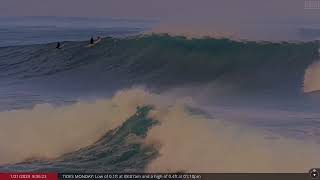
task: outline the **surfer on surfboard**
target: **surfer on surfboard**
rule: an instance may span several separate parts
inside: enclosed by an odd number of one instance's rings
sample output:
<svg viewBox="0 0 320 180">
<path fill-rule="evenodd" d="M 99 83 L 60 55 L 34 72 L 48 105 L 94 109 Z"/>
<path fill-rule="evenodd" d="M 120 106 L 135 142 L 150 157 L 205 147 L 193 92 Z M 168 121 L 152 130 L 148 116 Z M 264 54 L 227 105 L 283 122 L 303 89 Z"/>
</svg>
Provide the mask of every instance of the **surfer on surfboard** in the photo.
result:
<svg viewBox="0 0 320 180">
<path fill-rule="evenodd" d="M 93 37 L 91 37 L 90 42 L 90 44 L 94 44 L 94 41 Z"/>
<path fill-rule="evenodd" d="M 99 43 L 102 39 L 99 35 L 98 37 L 95 41 L 93 37 L 92 36 L 89 43 L 90 44 L 86 46 L 88 47 L 92 47 Z"/>
<path fill-rule="evenodd" d="M 58 42 L 56 48 L 57 49 L 61 49 L 61 47 L 62 47 L 60 42 Z"/>
<path fill-rule="evenodd" d="M 59 42 L 57 42 L 56 49 L 62 49 L 64 46 L 64 44 L 62 44 Z"/>
</svg>

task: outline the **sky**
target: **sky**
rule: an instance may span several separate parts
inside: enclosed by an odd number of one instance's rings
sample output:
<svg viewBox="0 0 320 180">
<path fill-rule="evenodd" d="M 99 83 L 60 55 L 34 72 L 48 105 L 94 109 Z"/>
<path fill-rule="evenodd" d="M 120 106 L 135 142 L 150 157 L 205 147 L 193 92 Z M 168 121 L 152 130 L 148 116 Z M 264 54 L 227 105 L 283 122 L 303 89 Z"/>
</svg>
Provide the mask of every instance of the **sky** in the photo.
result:
<svg viewBox="0 0 320 180">
<path fill-rule="evenodd" d="M 318 24 L 320 16 L 320 9 L 314 10 L 306 10 L 304 7 L 305 0 L 0 0 L 0 17 L 11 16 L 65 16 L 88 17 L 108 17 L 131 18 L 136 18 L 159 19 L 163 21 L 170 22 L 199 26 L 230 27 L 226 29 L 245 28 L 244 24 L 262 24 L 265 26 L 269 24 L 297 24 Z M 245 32 L 253 28 L 246 26 Z M 271 33 L 276 34 L 278 30 L 274 29 Z M 256 28 L 265 29 L 265 27 L 261 26 Z"/>
<path fill-rule="evenodd" d="M 106 17 L 123 17 L 146 18 L 155 18 L 180 19 L 191 18 L 202 19 L 219 18 L 229 20 L 233 20 L 237 19 L 241 20 L 245 19 L 251 21 L 262 21 L 281 20 L 292 21 L 296 20 L 313 21 L 320 17 L 320 10 L 304 10 L 304 0 L 53 0 L 0 0 L 0 16 L 63 16 Z"/>
</svg>

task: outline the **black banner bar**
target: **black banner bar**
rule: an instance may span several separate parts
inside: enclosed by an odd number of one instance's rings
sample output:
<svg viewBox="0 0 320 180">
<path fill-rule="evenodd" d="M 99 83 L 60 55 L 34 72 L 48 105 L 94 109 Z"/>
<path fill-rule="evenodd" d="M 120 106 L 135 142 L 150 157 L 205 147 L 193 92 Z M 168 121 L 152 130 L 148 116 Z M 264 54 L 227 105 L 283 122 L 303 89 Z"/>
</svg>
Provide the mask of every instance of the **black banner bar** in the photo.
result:
<svg viewBox="0 0 320 180">
<path fill-rule="evenodd" d="M 310 180 L 315 179 L 313 180 L 319 179 L 311 177 L 309 173 L 59 173 L 58 180 L 114 180 L 118 179 L 127 180 L 135 180 L 146 179 L 153 180 Z"/>
</svg>

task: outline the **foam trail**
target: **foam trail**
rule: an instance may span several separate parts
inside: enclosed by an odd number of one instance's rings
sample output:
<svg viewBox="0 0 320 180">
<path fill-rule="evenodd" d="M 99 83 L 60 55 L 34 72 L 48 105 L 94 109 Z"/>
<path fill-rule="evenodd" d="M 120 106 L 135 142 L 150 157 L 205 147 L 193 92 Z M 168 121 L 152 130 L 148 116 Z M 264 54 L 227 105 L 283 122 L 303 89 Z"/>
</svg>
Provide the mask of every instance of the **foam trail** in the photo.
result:
<svg viewBox="0 0 320 180">
<path fill-rule="evenodd" d="M 303 89 L 306 93 L 315 91 L 320 90 L 320 62 L 316 62 L 309 66 L 305 73 L 304 80 L 304 84 Z"/>
<path fill-rule="evenodd" d="M 70 106 L 56 107 L 46 104 L 36 106 L 31 110 L 19 110 L 4 112 L 0 112 L 0 164 L 9 163 L 14 163 L 22 161 L 29 158 L 54 158 L 67 152 L 73 151 L 91 144 L 103 135 L 108 131 L 117 127 L 136 111 L 136 107 L 145 103 L 151 95 L 138 88 L 125 91 L 119 91 L 112 99 L 100 100 L 93 102 L 80 102 Z"/>
<path fill-rule="evenodd" d="M 196 115 L 191 115 L 182 105 L 176 105 L 170 109 L 154 111 L 150 116 L 160 120 L 161 125 L 153 127 L 150 131 L 146 139 L 146 143 L 159 149 L 160 156 L 149 165 L 146 171 L 153 172 L 176 172 L 180 171 L 195 172 L 306 172 L 312 167 L 318 167 L 320 158 L 317 155 L 320 149 L 319 145 L 282 138 L 274 139 L 267 139 L 264 134 L 256 132 L 245 127 L 239 127 L 217 120 L 209 119 Z"/>
</svg>

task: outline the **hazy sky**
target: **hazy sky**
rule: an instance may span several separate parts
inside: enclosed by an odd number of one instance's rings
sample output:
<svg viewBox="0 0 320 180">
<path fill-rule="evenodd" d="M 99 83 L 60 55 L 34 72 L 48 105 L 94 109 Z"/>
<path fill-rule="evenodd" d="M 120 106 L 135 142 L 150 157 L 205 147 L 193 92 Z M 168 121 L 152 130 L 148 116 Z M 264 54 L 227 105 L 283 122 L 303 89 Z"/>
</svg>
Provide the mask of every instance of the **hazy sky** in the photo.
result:
<svg viewBox="0 0 320 180">
<path fill-rule="evenodd" d="M 316 10 L 306 10 L 304 7 L 305 0 L 0 0 L 0 16 L 69 16 L 92 17 L 109 17 L 142 18 L 154 18 L 159 19 L 163 22 L 170 23 L 181 28 L 182 26 L 176 23 L 187 24 L 184 29 L 191 29 L 191 26 L 204 28 L 206 26 L 210 26 L 209 31 L 230 32 L 233 34 L 240 34 L 244 32 L 251 35 L 253 31 L 258 33 L 263 32 L 263 38 L 268 39 L 272 37 L 281 38 L 287 36 L 292 36 L 289 34 L 296 34 L 296 27 L 292 27 L 292 24 L 299 27 L 312 24 L 319 24 L 320 14 L 320 9 Z M 252 24 L 256 24 L 254 28 L 249 24 Z M 283 24 L 289 24 L 289 26 L 283 26 Z"/>
<path fill-rule="evenodd" d="M 90 17 L 94 16 L 111 17 L 109 16 L 118 17 L 170 18 L 181 19 L 210 19 L 210 18 L 234 21 L 239 20 L 253 21 L 257 22 L 262 21 L 306 21 L 304 22 L 312 21 L 316 22 L 320 16 L 320 10 L 304 10 L 304 0 L 0 0 L 0 16 L 83 16 Z"/>
</svg>

